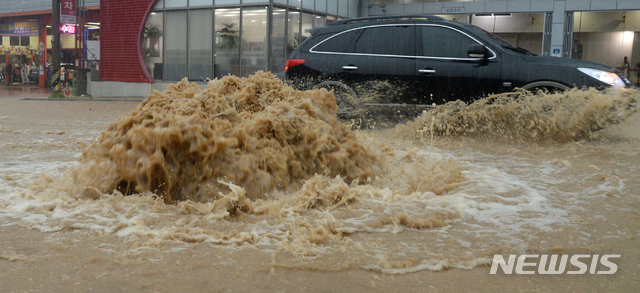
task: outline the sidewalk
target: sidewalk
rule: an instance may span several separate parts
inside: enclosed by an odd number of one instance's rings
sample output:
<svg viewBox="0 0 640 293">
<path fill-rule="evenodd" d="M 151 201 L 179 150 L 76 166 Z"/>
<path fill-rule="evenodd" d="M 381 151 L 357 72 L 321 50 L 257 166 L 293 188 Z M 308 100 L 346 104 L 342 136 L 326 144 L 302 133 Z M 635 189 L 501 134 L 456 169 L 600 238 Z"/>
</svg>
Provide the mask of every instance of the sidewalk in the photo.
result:
<svg viewBox="0 0 640 293">
<path fill-rule="evenodd" d="M 52 90 L 49 88 L 42 88 L 32 85 L 16 85 L 10 86 L 4 85 L 0 85 L 0 98 L 5 97 L 19 98 L 23 100 L 36 100 L 59 101 L 117 101 L 140 102 L 145 99 L 141 97 L 125 97 L 103 98 L 96 98 L 76 96 L 72 96 L 70 97 L 57 99 L 49 98 L 52 94 Z"/>
</svg>

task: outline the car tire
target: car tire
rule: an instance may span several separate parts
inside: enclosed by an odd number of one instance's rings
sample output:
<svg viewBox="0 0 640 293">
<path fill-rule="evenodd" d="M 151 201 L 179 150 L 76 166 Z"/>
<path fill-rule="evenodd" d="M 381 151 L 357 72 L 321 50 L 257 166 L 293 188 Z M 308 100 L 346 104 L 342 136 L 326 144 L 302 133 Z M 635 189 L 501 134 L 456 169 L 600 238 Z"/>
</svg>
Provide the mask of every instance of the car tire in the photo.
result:
<svg viewBox="0 0 640 293">
<path fill-rule="evenodd" d="M 555 82 L 548 82 L 544 81 L 546 82 L 537 82 L 531 83 L 522 87 L 521 89 L 526 90 L 533 93 L 537 93 L 541 91 L 548 93 L 558 93 L 566 91 L 570 89 L 571 88 L 563 84 Z"/>
</svg>

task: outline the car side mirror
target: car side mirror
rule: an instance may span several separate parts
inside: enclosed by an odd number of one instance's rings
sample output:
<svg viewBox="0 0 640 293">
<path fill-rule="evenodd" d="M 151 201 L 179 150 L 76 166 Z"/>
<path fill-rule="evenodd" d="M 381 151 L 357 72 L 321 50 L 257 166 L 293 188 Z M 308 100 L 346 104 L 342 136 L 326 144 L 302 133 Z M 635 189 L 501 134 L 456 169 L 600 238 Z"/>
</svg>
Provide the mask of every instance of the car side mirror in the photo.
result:
<svg viewBox="0 0 640 293">
<path fill-rule="evenodd" d="M 468 57 L 473 58 L 487 59 L 489 54 L 489 52 L 487 48 L 483 45 L 477 44 L 472 44 L 468 49 Z"/>
</svg>

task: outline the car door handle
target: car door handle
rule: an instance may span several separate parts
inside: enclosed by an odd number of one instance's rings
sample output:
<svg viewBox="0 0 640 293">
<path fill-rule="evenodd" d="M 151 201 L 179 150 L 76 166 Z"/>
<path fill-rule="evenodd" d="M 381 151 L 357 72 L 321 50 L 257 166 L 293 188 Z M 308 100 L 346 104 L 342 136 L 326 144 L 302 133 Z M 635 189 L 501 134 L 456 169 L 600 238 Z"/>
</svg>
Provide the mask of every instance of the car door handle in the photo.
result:
<svg viewBox="0 0 640 293">
<path fill-rule="evenodd" d="M 434 74 L 436 73 L 436 70 L 429 68 L 425 69 L 420 69 L 418 70 L 419 72 L 427 75 Z"/>
<path fill-rule="evenodd" d="M 348 70 L 350 71 L 353 70 L 357 70 L 358 68 L 357 66 L 351 65 L 344 65 L 346 66 L 342 66 L 343 71 L 344 70 Z"/>
</svg>

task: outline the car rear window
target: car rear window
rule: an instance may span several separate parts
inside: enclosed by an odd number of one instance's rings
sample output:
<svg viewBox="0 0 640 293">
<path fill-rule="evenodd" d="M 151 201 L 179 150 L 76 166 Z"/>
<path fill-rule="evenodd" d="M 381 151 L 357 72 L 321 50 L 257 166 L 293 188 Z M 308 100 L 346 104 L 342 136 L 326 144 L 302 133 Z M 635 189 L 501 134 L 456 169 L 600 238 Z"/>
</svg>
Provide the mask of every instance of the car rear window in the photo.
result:
<svg viewBox="0 0 640 293">
<path fill-rule="evenodd" d="M 351 42 L 352 42 L 359 32 L 357 29 L 352 31 L 342 32 L 332 36 L 328 38 L 312 49 L 312 51 L 317 52 L 324 52 L 343 53 L 347 49 Z"/>
</svg>

